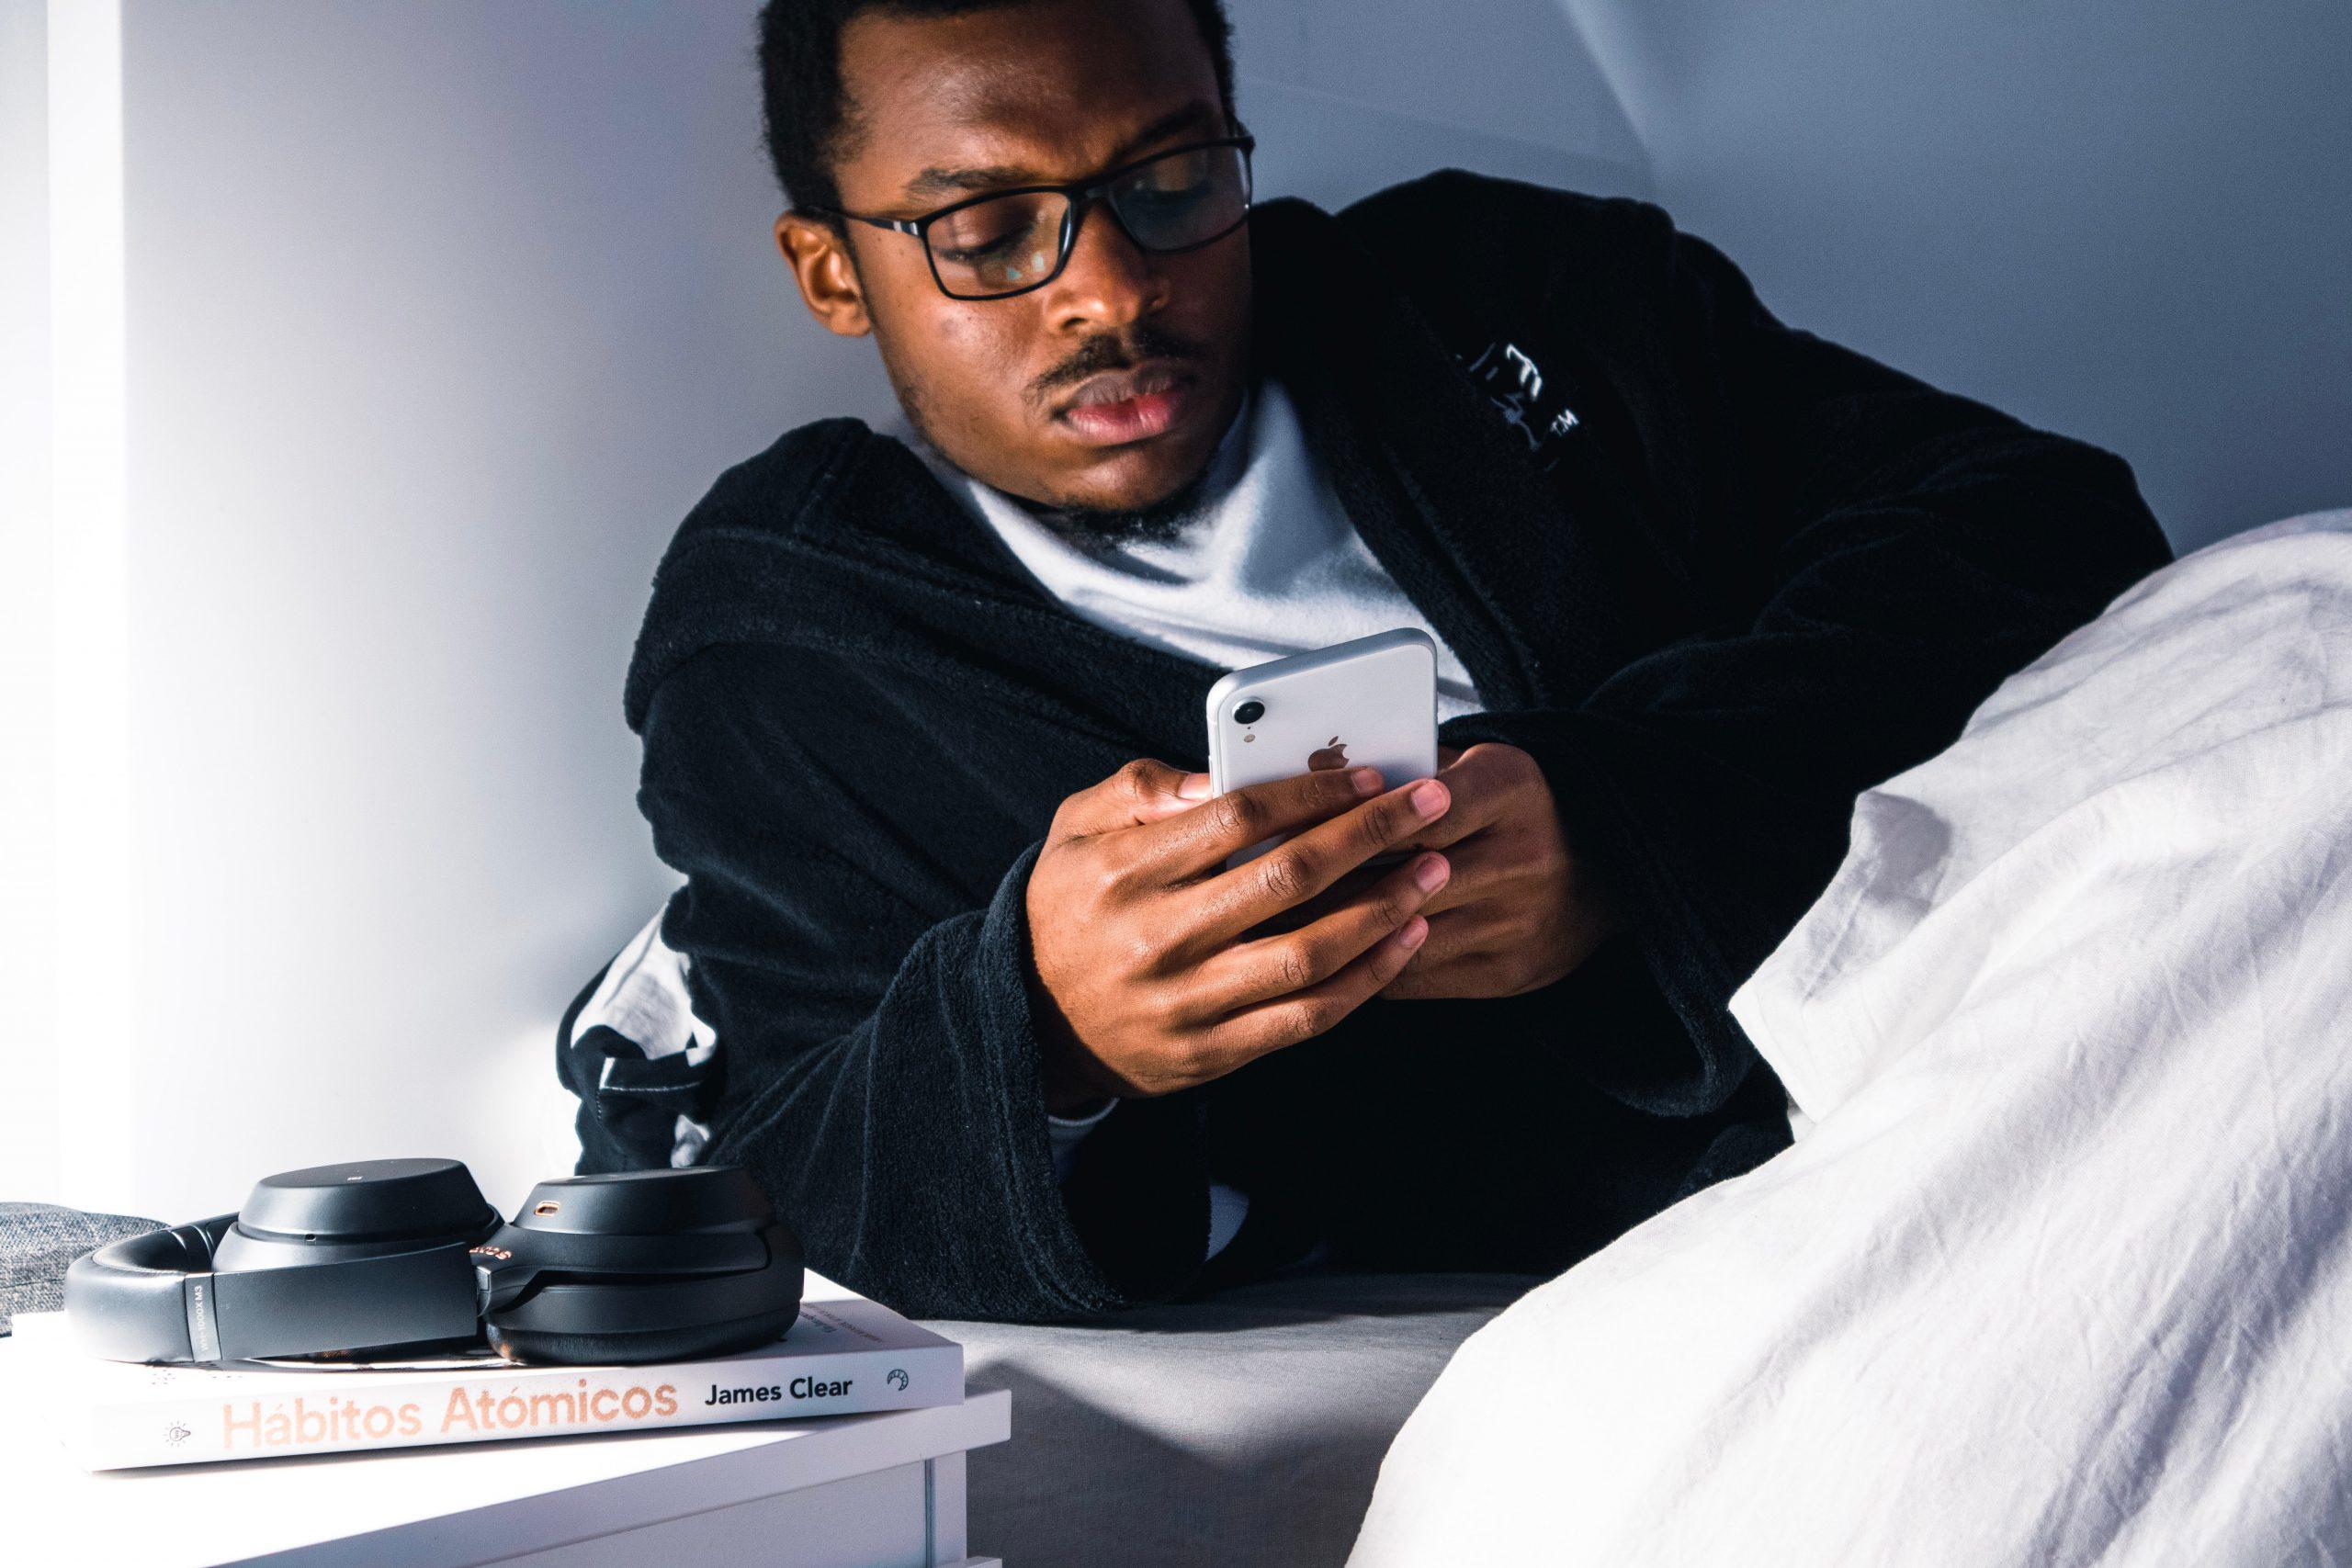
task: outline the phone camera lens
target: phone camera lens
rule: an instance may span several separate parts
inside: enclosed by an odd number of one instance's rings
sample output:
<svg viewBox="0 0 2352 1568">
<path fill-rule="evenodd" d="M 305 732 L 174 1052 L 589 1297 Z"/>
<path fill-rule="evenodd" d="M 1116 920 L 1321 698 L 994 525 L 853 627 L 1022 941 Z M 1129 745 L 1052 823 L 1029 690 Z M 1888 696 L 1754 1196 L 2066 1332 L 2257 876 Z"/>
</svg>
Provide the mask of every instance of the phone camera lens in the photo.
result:
<svg viewBox="0 0 2352 1568">
<path fill-rule="evenodd" d="M 1244 725 L 1255 724 L 1265 713 L 1265 704 L 1253 698 L 1239 705 L 1234 711 L 1234 720 Z"/>
</svg>

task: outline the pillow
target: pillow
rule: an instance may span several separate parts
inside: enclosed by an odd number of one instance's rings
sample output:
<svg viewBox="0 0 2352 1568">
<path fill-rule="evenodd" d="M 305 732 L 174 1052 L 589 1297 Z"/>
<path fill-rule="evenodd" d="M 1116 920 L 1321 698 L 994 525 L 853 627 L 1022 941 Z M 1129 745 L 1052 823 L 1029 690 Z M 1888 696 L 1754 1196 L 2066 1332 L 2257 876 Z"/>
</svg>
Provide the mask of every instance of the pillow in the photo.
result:
<svg viewBox="0 0 2352 1568">
<path fill-rule="evenodd" d="M 116 1238 L 162 1228 L 156 1221 L 118 1215 L 91 1213 L 44 1204 L 0 1201 L 0 1336 L 9 1333 L 15 1314 L 56 1309 L 62 1306 L 63 1277 L 73 1260 Z"/>
</svg>

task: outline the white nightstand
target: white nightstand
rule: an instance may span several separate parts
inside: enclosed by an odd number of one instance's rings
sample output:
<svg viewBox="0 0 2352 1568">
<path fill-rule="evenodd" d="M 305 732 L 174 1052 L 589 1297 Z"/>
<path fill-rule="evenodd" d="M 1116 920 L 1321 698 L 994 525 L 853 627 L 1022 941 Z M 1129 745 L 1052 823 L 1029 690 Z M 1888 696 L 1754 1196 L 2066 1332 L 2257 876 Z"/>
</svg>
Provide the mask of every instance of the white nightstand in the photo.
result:
<svg viewBox="0 0 2352 1568">
<path fill-rule="evenodd" d="M 28 1416 L 17 1341 L 0 1340 L 0 1556 L 25 1568 L 184 1568 L 248 1562 L 315 1568 L 448 1568 L 497 1562 L 539 1568 L 662 1568 L 769 1563 L 780 1568 L 971 1568 L 996 1561 L 966 1555 L 965 1452 L 1010 1437 L 1010 1395 L 978 1393 L 958 1405 L 865 1416 L 88 1474 Z"/>
</svg>

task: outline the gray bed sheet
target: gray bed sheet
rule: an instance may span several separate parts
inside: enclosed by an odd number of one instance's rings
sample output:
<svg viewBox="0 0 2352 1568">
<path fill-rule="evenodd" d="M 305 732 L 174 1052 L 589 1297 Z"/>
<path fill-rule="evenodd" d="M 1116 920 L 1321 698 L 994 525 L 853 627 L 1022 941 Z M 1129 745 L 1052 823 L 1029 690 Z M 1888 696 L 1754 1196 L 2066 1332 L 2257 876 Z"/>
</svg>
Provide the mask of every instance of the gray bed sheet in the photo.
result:
<svg viewBox="0 0 2352 1568">
<path fill-rule="evenodd" d="M 1500 1274 L 1389 1275 L 1308 1269 L 1186 1303 L 1137 1311 L 1093 1325 L 1048 1327 L 956 1322 L 932 1325 L 966 1346 L 968 1387 L 1012 1392 L 1012 1440 L 971 1453 L 967 1469 L 971 1543 L 1017 1567 L 1306 1564 L 1342 1563 L 1351 1547 L 1388 1444 L 1460 1342 L 1541 1280 Z"/>
</svg>

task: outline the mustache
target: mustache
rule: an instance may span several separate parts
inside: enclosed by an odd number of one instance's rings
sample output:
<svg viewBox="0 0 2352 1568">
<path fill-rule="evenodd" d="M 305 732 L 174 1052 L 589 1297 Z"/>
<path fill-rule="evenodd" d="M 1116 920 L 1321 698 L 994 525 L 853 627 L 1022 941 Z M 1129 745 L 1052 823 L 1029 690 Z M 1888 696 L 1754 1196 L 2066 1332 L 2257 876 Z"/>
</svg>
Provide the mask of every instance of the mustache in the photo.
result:
<svg viewBox="0 0 2352 1568">
<path fill-rule="evenodd" d="M 1034 405 L 1043 407 L 1053 394 L 1099 374 L 1128 369 L 1148 360 L 1198 361 L 1205 355 L 1203 344 L 1155 324 L 1139 324 L 1125 335 L 1104 334 L 1084 340 L 1067 360 L 1036 378 L 1029 386 L 1029 397 Z"/>
</svg>

